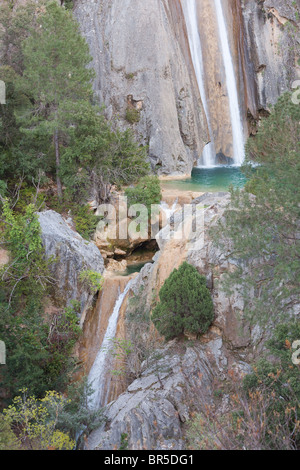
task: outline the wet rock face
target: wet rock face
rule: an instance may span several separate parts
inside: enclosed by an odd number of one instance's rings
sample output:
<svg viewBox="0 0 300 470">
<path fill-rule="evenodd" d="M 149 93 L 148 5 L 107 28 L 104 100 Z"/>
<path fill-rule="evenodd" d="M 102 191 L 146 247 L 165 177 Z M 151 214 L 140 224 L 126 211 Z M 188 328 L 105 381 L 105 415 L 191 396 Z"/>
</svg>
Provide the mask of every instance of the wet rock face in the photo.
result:
<svg viewBox="0 0 300 470">
<path fill-rule="evenodd" d="M 57 302 L 60 298 L 65 303 L 70 303 L 71 300 L 76 300 L 80 302 L 82 312 L 89 298 L 89 293 L 86 287 L 83 286 L 79 279 L 80 272 L 84 270 L 91 270 L 102 274 L 104 270 L 104 262 L 99 250 L 94 243 L 84 240 L 78 233 L 71 229 L 61 215 L 51 210 L 49 210 L 38 214 L 41 230 L 42 240 L 45 252 L 47 258 L 54 257 L 54 262 L 51 266 L 51 273 L 57 282 L 56 289 Z"/>
<path fill-rule="evenodd" d="M 179 0 L 148 0 L 144 2 L 137 0 L 123 0 L 121 9 L 119 0 L 102 1 L 98 0 L 77 0 L 74 12 L 79 22 L 83 34 L 88 42 L 93 60 L 91 65 L 95 68 L 96 76 L 94 88 L 100 102 L 105 105 L 108 118 L 118 116 L 124 128 L 131 127 L 142 143 L 149 145 L 149 157 L 153 168 L 160 174 L 189 174 L 196 160 L 196 156 L 201 154 L 203 146 L 208 140 L 206 124 L 199 92 L 190 58 L 184 22 Z"/>
<path fill-rule="evenodd" d="M 300 77 L 300 71 L 297 61 L 297 55 L 299 55 L 299 21 L 300 5 L 299 1 L 295 2 L 291 0 L 267 0 L 263 2 L 256 2 L 252 0 L 245 0 L 243 7 L 243 14 L 245 30 L 245 37 L 249 53 L 250 59 L 254 66 L 255 78 L 258 91 L 258 98 L 257 109 L 263 109 L 268 110 L 270 105 L 274 105 L 280 94 L 291 88 L 292 83 Z"/>
</svg>

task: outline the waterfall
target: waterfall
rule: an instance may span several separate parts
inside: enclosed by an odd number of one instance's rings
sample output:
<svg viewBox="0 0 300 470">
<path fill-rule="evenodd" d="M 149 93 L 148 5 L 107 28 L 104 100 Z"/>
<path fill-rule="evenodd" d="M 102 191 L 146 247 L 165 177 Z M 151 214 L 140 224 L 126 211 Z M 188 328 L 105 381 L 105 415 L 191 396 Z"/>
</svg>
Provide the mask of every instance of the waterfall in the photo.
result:
<svg viewBox="0 0 300 470">
<path fill-rule="evenodd" d="M 182 0 L 182 6 L 188 33 L 188 39 L 193 63 L 198 85 L 201 98 L 207 121 L 210 138 L 213 136 L 211 127 L 205 86 L 204 69 L 202 51 L 200 38 L 198 28 L 197 15 L 196 0 Z M 206 144 L 203 151 L 202 158 L 203 165 L 206 167 L 210 167 L 215 165 L 215 160 L 216 154 L 213 142 L 213 139 L 210 143 Z"/>
<path fill-rule="evenodd" d="M 88 377 L 88 382 L 94 391 L 93 395 L 90 397 L 89 406 L 93 409 L 97 409 L 107 404 L 109 389 L 104 396 L 106 381 L 106 377 L 109 372 L 110 362 L 110 355 L 111 339 L 115 338 L 120 309 L 126 296 L 130 289 L 133 279 L 131 279 L 127 284 L 123 292 L 119 294 L 112 313 L 109 319 L 108 325 L 101 347 L 91 368 Z"/>
<path fill-rule="evenodd" d="M 166 221 L 169 221 L 174 214 L 177 208 L 178 200 L 178 198 L 176 198 L 171 207 L 164 201 L 161 201 L 160 206 L 161 210 L 164 212 L 166 219 Z"/>
<path fill-rule="evenodd" d="M 234 164 L 239 165 L 243 163 L 245 154 L 244 151 L 244 136 L 241 116 L 240 112 L 236 80 L 232 58 L 230 50 L 229 42 L 223 9 L 221 0 L 214 0 L 218 24 L 219 36 L 223 59 L 225 69 L 227 89 L 228 94 L 233 138 L 233 156 Z"/>
</svg>

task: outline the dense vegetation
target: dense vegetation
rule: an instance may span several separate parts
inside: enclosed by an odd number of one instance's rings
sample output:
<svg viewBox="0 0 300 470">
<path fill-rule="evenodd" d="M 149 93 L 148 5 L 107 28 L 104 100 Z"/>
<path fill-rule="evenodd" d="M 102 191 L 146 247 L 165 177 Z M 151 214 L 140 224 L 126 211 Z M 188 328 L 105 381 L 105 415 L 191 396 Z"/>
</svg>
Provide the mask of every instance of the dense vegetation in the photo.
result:
<svg viewBox="0 0 300 470">
<path fill-rule="evenodd" d="M 232 286 L 239 290 L 246 303 L 245 314 L 249 321 L 259 325 L 277 323 L 289 317 L 299 300 L 300 290 L 300 262 L 299 213 L 300 201 L 299 185 L 300 167 L 300 107 L 292 102 L 291 95 L 287 92 L 278 101 L 268 118 L 263 120 L 256 136 L 249 139 L 246 147 L 248 160 L 254 161 L 258 166 L 254 169 L 247 164 L 244 170 L 250 179 L 244 191 L 238 190 L 232 191 L 231 206 L 226 212 L 224 221 L 214 235 L 217 243 L 220 247 L 233 246 L 235 258 L 239 259 L 239 268 L 228 276 L 227 288 L 229 292 Z"/>
<path fill-rule="evenodd" d="M 101 412 L 93 413 L 87 407 L 88 386 L 82 381 L 75 384 L 76 390 L 70 388 L 69 384 L 78 366 L 72 353 L 81 333 L 78 319 L 81 312 L 77 303 L 64 308 L 52 308 L 51 297 L 55 291 L 56 280 L 50 276 L 52 259 L 46 261 L 36 212 L 47 207 L 66 215 L 71 215 L 76 229 L 87 239 L 91 237 L 99 220 L 89 209 L 87 201 L 94 198 L 98 203 L 109 200 L 112 186 L 135 184 L 150 172 L 146 157 L 147 149 L 136 142 L 130 130 L 120 131 L 116 122 L 110 122 L 105 118 L 104 111 L 95 101 L 92 88 L 93 70 L 89 65 L 91 60 L 87 44 L 79 32 L 79 27 L 71 12 L 72 1 L 62 6 L 53 1 L 42 0 L 37 3 L 32 0 L 13 9 L 11 2 L 1 3 L 0 33 L 1 55 L 0 79 L 6 84 L 6 103 L 0 106 L 0 244 L 9 254 L 9 261 L 0 270 L 0 338 L 5 339 L 7 362 L 1 369 L 0 381 L 1 391 L 1 407 L 9 406 L 0 418 L 1 437 L 0 448 L 67 449 L 73 448 L 80 429 L 86 434 L 102 421 Z M 81 273 L 80 281 L 93 293 L 101 288 L 102 279 L 95 273 L 87 271 Z"/>
<path fill-rule="evenodd" d="M 151 205 L 159 205 L 162 198 L 160 184 L 158 177 L 154 176 L 146 176 L 141 179 L 135 187 L 130 187 L 125 190 L 125 195 L 128 199 L 128 205 L 130 206 L 136 204 L 142 204 L 148 209 L 148 213 L 151 214 Z"/>
<path fill-rule="evenodd" d="M 300 325 L 296 308 L 299 304 L 300 290 L 300 247 L 299 228 L 300 202 L 299 191 L 300 169 L 300 107 L 292 101 L 290 92 L 282 95 L 268 117 L 263 119 L 257 135 L 249 139 L 246 147 L 247 161 L 244 170 L 249 179 L 244 190 L 231 190 L 231 202 L 219 227 L 213 234 L 216 244 L 223 249 L 230 246 L 238 263 L 235 271 L 227 274 L 223 288 L 229 294 L 233 288 L 238 290 L 245 302 L 244 314 L 246 319 L 269 339 L 266 343 L 266 350 L 260 360 L 253 364 L 253 373 L 245 376 L 243 384 L 233 374 L 227 387 L 222 391 L 230 396 L 229 411 L 220 417 L 215 407 L 207 407 L 204 413 L 197 416 L 192 422 L 189 435 L 190 443 L 194 448 L 219 449 L 277 449 L 295 450 L 300 448 L 300 411 L 299 364 L 292 361 L 293 342 L 300 339 Z M 249 161 L 257 163 L 257 167 L 253 168 Z"/>
<path fill-rule="evenodd" d="M 221 416 L 214 405 L 203 407 L 203 413 L 197 414 L 190 424 L 190 428 L 188 433 L 189 443 L 193 448 L 200 449 L 241 450 L 300 450 L 300 402 L 299 365 L 293 364 L 292 357 L 293 351 L 292 346 L 294 339 L 298 340 L 300 336 L 300 322 L 291 321 L 283 325 L 278 325 L 271 338 L 267 343 L 265 353 L 253 367 L 253 373 L 246 375 L 242 384 L 239 378 L 232 373 L 228 389 L 224 383 L 224 392 L 228 398 L 227 411 Z M 222 397 L 222 390 L 218 390 L 218 395 Z"/>
<path fill-rule="evenodd" d="M 51 260 L 45 261 L 40 234 L 40 228 L 33 204 L 26 207 L 25 214 L 14 214 L 6 199 L 3 204 L 2 220 L 3 226 L 1 237 L 10 253 L 10 261 L 1 268 L 0 289 L 0 327 L 1 337 L 5 338 L 7 350 L 7 363 L 1 375 L 1 383 L 9 397 L 17 394 L 20 388 L 28 388 L 30 392 L 40 396 L 48 389 L 63 390 L 69 378 L 69 374 L 73 368 L 70 354 L 80 333 L 77 315 L 79 306 L 75 305 L 54 313 L 47 319 L 43 313 L 46 306 L 51 287 L 55 284 L 55 280 L 51 277 L 49 270 Z"/>
<path fill-rule="evenodd" d="M 89 196 L 99 201 L 108 200 L 111 186 L 134 183 L 149 172 L 149 167 L 146 161 L 146 149 L 136 143 L 130 130 L 120 131 L 105 119 L 103 112 L 94 102 L 92 87 L 93 69 L 88 66 L 91 60 L 87 44 L 80 34 L 78 25 L 69 11 L 58 6 L 56 2 L 41 2 L 38 8 L 34 2 L 11 12 L 8 5 L 1 20 L 1 40 L 4 47 L 4 64 L 0 69 L 1 79 L 6 82 L 7 94 L 7 104 L 0 107 L 1 186 L 2 191 L 12 186 L 15 178 L 19 176 L 31 183 L 49 185 L 55 178 L 57 198 L 61 201 L 64 193 L 64 202 L 76 200 L 79 205 Z"/>
</svg>

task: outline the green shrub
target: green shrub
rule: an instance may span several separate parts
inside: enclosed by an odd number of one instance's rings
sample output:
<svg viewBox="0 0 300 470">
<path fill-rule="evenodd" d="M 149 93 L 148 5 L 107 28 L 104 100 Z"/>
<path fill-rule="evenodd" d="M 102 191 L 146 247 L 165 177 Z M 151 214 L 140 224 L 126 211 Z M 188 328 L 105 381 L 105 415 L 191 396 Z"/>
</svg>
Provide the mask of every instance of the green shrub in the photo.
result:
<svg viewBox="0 0 300 470">
<path fill-rule="evenodd" d="M 300 412 L 300 392 L 299 369 L 298 365 L 293 364 L 292 355 L 294 351 L 292 347 L 293 342 L 300 339 L 300 322 L 294 322 L 292 321 L 287 323 L 278 325 L 275 329 L 272 338 L 266 343 L 268 356 L 260 359 L 254 367 L 254 373 L 246 376 L 244 380 L 244 388 L 248 391 L 264 386 L 271 394 L 271 391 L 276 394 L 277 399 L 274 399 L 274 409 L 284 415 L 285 409 L 288 403 L 292 407 L 298 408 L 298 416 Z"/>
<path fill-rule="evenodd" d="M 72 10 L 74 5 L 74 4 L 73 0 L 64 0 L 64 5 L 67 10 Z"/>
<path fill-rule="evenodd" d="M 160 204 L 162 196 L 159 178 L 157 176 L 149 175 L 141 178 L 136 186 L 132 188 L 127 188 L 125 191 L 125 195 L 128 199 L 129 206 L 135 204 L 142 204 L 146 206 L 149 212 L 152 204 Z"/>
<path fill-rule="evenodd" d="M 83 205 L 76 203 L 72 202 L 69 198 L 65 197 L 63 201 L 60 201 L 56 195 L 47 198 L 46 203 L 47 207 L 61 214 L 66 215 L 70 210 L 75 227 L 76 231 L 84 238 L 88 240 L 92 237 L 95 231 L 97 225 L 100 220 L 100 217 L 96 216 L 87 204 Z"/>
<path fill-rule="evenodd" d="M 138 123 L 140 120 L 140 111 L 134 108 L 130 108 L 128 107 L 126 111 L 125 119 L 131 124 Z"/>
<path fill-rule="evenodd" d="M 152 314 L 152 320 L 160 333 L 168 340 L 181 334 L 185 331 L 196 334 L 204 334 L 208 329 L 214 319 L 213 304 L 210 293 L 206 285 L 206 278 L 198 273 L 197 269 L 185 262 L 178 268 L 173 271 L 159 292 L 160 302 L 155 308 Z"/>
<path fill-rule="evenodd" d="M 7 450 L 20 450 L 20 445 L 18 441 L 17 442 L 17 438 L 12 430 L 10 425 L 5 418 L 4 414 L 0 414 L 0 451 Z"/>
<path fill-rule="evenodd" d="M 80 273 L 79 277 L 81 282 L 87 287 L 92 295 L 95 295 L 102 288 L 104 280 L 102 275 L 100 273 L 90 270 L 85 270 Z"/>
<path fill-rule="evenodd" d="M 7 185 L 5 181 L 4 180 L 0 180 L 0 196 L 4 197 L 6 193 L 7 189 Z"/>
<path fill-rule="evenodd" d="M 90 239 L 94 233 L 97 225 L 100 219 L 99 217 L 95 216 L 93 212 L 90 209 L 88 205 L 79 206 L 75 206 L 75 204 L 71 210 L 76 230 L 82 237 L 86 239 Z"/>
</svg>

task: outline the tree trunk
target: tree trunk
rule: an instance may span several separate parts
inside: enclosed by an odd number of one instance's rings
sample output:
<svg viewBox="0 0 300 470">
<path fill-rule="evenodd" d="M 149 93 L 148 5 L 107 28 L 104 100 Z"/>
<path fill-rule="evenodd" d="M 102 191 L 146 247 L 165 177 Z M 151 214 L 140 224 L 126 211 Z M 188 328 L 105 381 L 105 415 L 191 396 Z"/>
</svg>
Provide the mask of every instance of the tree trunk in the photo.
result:
<svg viewBox="0 0 300 470">
<path fill-rule="evenodd" d="M 55 155 L 56 157 L 56 176 L 57 188 L 57 192 L 59 200 L 63 199 L 62 198 L 62 186 L 61 181 L 59 176 L 60 160 L 59 146 L 58 131 L 56 130 L 54 134 Z"/>
</svg>

